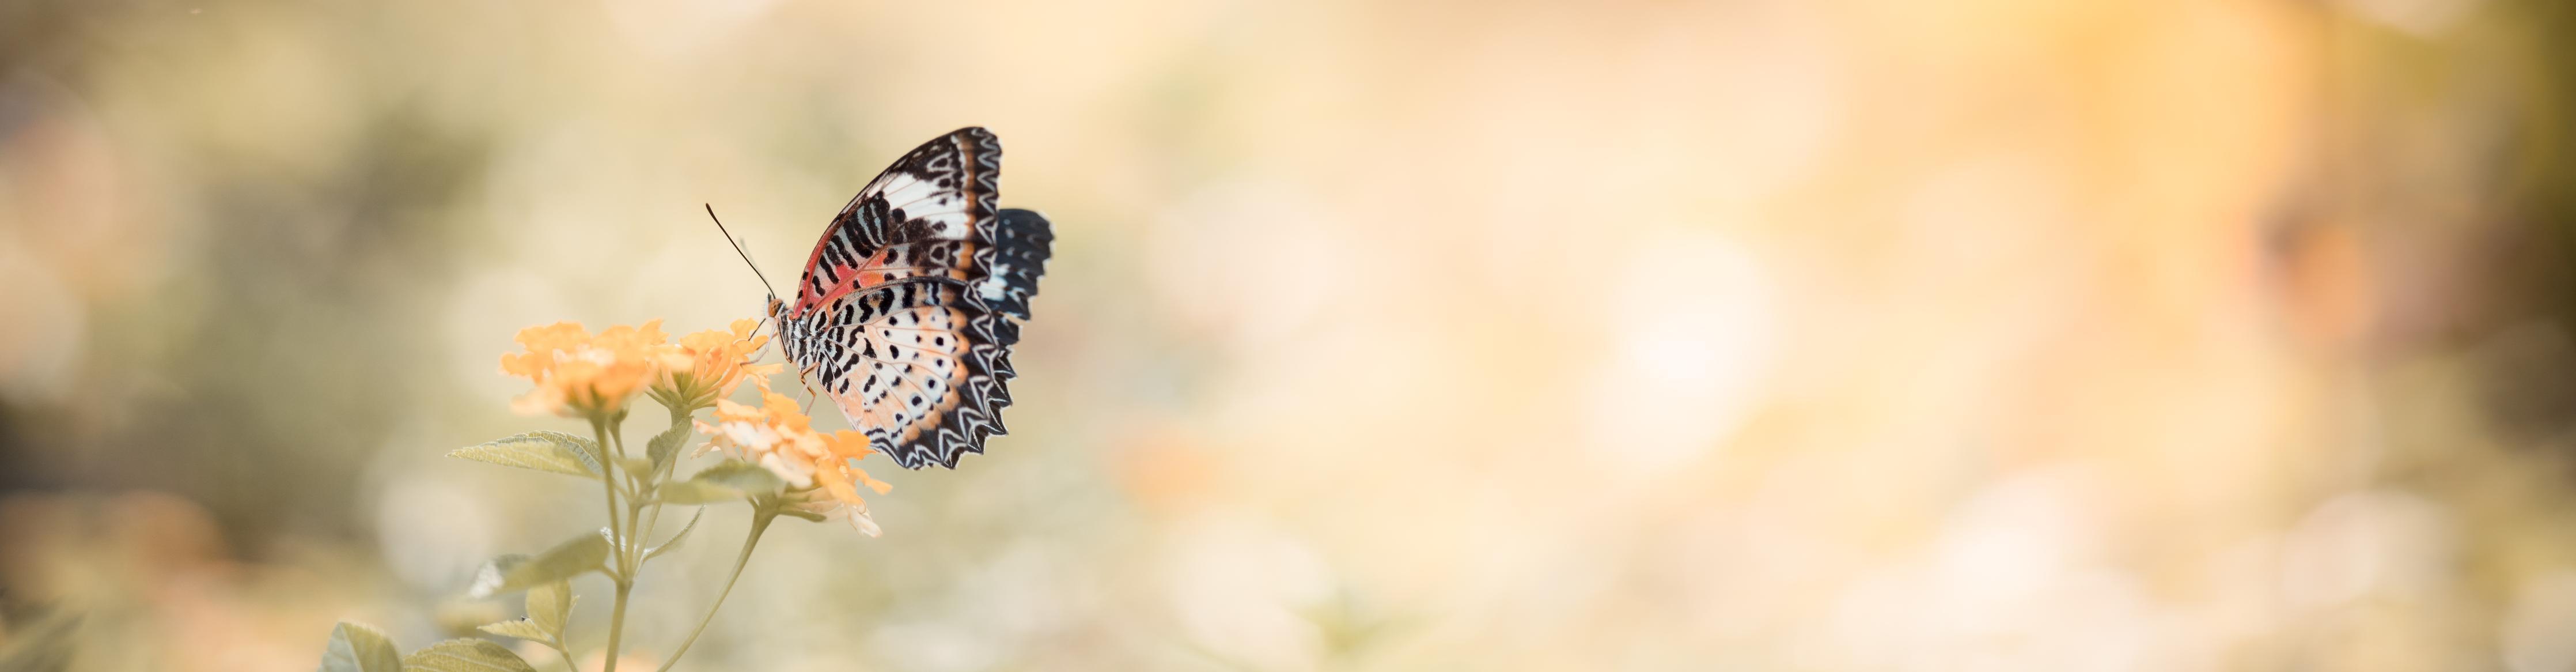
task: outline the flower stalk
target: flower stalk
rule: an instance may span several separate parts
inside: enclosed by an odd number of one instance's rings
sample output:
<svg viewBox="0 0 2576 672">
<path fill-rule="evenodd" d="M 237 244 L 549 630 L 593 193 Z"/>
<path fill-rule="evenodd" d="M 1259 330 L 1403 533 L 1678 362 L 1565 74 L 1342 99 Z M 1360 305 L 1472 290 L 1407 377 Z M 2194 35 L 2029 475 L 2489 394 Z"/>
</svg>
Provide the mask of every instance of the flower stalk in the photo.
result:
<svg viewBox="0 0 2576 672">
<path fill-rule="evenodd" d="M 614 586 L 611 620 L 602 672 L 615 672 L 622 650 L 623 625 L 636 569 L 630 562 L 627 550 L 631 545 L 632 533 L 621 533 L 616 495 L 618 474 L 625 473 L 629 476 L 631 494 L 626 515 L 627 524 L 630 529 L 635 522 L 636 508 L 633 503 L 641 495 L 640 490 L 632 486 L 632 475 L 621 468 L 626 454 L 622 440 L 621 418 L 594 417 L 594 425 L 603 427 L 608 431 L 601 438 L 603 481 L 608 491 L 609 541 L 615 563 L 609 575 Z M 612 441 L 615 446 L 616 459 L 605 459 Z"/>
<path fill-rule="evenodd" d="M 737 559 L 720 591 L 700 621 L 686 638 L 682 640 L 671 656 L 656 672 L 667 672 L 683 656 L 708 626 L 738 580 L 758 542 L 769 526 L 779 514 L 774 500 L 755 504 L 754 516 Z"/>
</svg>

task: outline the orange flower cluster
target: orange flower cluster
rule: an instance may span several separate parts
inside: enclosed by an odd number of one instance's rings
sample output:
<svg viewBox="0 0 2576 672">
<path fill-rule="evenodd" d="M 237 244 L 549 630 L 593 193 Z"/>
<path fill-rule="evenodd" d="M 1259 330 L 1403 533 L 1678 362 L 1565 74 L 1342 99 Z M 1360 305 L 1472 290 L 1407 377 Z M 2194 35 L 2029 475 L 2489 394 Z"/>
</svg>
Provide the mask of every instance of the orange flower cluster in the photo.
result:
<svg viewBox="0 0 2576 672">
<path fill-rule="evenodd" d="M 748 319 L 735 321 L 730 330 L 711 330 L 685 335 L 677 345 L 670 344 L 657 319 L 638 326 L 614 325 L 593 336 L 578 323 L 566 322 L 523 329 L 516 337 L 526 352 L 502 355 L 501 366 L 503 373 L 530 379 L 536 388 L 513 402 L 513 409 L 521 413 L 606 417 L 621 412 L 636 393 L 650 388 L 656 398 L 679 409 L 695 408 L 732 391 L 745 378 L 776 372 L 779 365 L 757 366 L 748 363 L 768 339 L 751 334 L 758 322 Z"/>
<path fill-rule="evenodd" d="M 753 406 L 720 399 L 716 402 L 716 423 L 697 422 L 697 430 L 713 437 L 709 448 L 720 449 L 737 458 L 760 465 L 790 484 L 792 493 L 805 497 L 795 508 L 831 517 L 844 518 L 861 531 L 874 537 L 880 530 L 868 514 L 867 506 L 857 489 L 861 484 L 881 495 L 889 491 L 891 485 L 873 478 L 854 463 L 873 452 L 864 433 L 848 430 L 824 434 L 812 429 L 809 417 L 799 410 L 794 399 L 768 390 L 764 384 L 762 405 Z"/>
<path fill-rule="evenodd" d="M 748 365 L 768 342 L 768 337 L 754 335 L 760 321 L 746 318 L 734 321 L 728 330 L 706 330 L 682 336 L 677 346 L 659 353 L 659 374 L 651 392 L 668 407 L 694 409 L 711 405 L 717 398 L 731 394 L 745 378 L 765 379 L 761 383 L 766 390 L 765 376 L 784 370 L 782 364 Z"/>
</svg>

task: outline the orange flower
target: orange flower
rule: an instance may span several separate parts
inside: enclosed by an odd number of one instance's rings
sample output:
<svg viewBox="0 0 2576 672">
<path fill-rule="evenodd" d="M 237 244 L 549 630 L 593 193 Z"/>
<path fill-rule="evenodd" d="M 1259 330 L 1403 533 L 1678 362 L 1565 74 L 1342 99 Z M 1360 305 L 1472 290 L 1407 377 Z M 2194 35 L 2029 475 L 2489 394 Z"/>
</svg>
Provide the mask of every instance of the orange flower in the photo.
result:
<svg viewBox="0 0 2576 672">
<path fill-rule="evenodd" d="M 566 322 L 523 329 L 516 339 L 527 351 L 502 356 L 501 367 L 505 374 L 529 378 L 537 387 L 513 402 L 513 409 L 525 414 L 610 415 L 622 410 L 626 402 L 652 378 L 658 350 L 668 347 L 658 319 L 639 326 L 613 326 L 593 336 L 578 323 Z"/>
<path fill-rule="evenodd" d="M 768 337 L 754 335 L 760 322 L 751 318 L 733 321 L 729 330 L 706 330 L 682 336 L 678 345 L 664 348 L 656 355 L 659 371 L 649 393 L 674 410 L 692 410 L 710 405 L 718 398 L 730 395 L 747 376 L 765 381 L 766 376 L 784 369 L 780 364 L 750 365 L 768 341 Z"/>
<path fill-rule="evenodd" d="M 864 433 L 846 430 L 825 434 L 812 430 L 810 418 L 800 411 L 792 398 L 764 389 L 762 405 L 754 406 L 716 399 L 716 423 L 697 422 L 697 430 L 713 437 L 709 447 L 766 468 L 789 484 L 791 497 L 797 509 L 846 520 L 871 537 L 880 533 L 857 489 L 861 484 L 881 495 L 890 490 L 890 485 L 871 477 L 854 463 L 873 452 Z"/>
</svg>

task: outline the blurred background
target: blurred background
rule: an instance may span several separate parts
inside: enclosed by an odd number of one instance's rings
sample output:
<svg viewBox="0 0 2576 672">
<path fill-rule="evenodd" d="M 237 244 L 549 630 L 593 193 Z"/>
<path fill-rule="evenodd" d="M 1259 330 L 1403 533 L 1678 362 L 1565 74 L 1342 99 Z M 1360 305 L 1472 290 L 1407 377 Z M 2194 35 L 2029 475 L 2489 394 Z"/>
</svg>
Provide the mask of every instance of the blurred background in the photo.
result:
<svg viewBox="0 0 2576 672">
<path fill-rule="evenodd" d="M 699 330 L 759 313 L 763 290 L 699 212 L 713 203 L 772 278 L 790 278 L 835 208 L 901 151 L 960 125 L 988 125 L 1008 146 L 1002 203 L 1049 212 L 1060 240 L 1022 346 L 1009 434 L 953 472 L 870 467 L 896 489 L 875 501 L 882 539 L 834 526 L 779 527 L 683 670 L 2576 670 L 2576 107 L 2576 7 L 2546 0 L 1358 2 L 1100 2 L 0 0 L 0 647 L 69 638 L 73 670 L 311 670 L 335 619 L 369 620 L 413 648 L 516 613 L 515 601 L 459 598 L 478 563 L 598 526 L 596 492 L 573 480 L 443 458 L 449 449 L 574 421 L 513 416 L 497 360 L 518 328 L 561 320 Z M 748 516 L 717 506 L 689 545 L 646 575 L 627 641 L 656 663 L 712 597 Z M 575 626 L 595 635 L 609 603 L 592 577 Z"/>
</svg>

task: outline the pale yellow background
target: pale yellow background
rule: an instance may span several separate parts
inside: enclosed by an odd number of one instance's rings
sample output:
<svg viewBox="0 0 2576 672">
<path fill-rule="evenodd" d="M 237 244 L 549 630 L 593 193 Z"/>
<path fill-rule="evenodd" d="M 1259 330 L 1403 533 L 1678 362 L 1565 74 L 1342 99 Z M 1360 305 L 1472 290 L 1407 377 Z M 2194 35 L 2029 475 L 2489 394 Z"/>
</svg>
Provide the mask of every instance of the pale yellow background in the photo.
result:
<svg viewBox="0 0 2576 672">
<path fill-rule="evenodd" d="M 364 619 L 419 647 L 516 609 L 456 599 L 476 564 L 597 526 L 596 492 L 576 481 L 441 458 L 446 449 L 574 421 L 512 416 L 497 360 L 518 328 L 560 320 L 707 329 L 760 311 L 763 290 L 699 212 L 711 202 L 783 286 L 836 206 L 902 150 L 960 125 L 990 126 L 1008 146 L 1002 202 L 1051 214 L 1059 240 L 1017 360 L 1010 434 L 951 473 L 868 465 L 896 489 L 874 500 L 884 537 L 791 521 L 774 532 L 686 670 L 2576 670 L 2576 524 L 2564 271 L 2568 72 L 2565 8 L 2506 0 L 1795 2 L 400 2 L 0 0 L 0 581 L 0 606 L 56 605 L 86 614 L 76 670 L 310 670 L 335 619 Z M 631 621 L 635 660 L 655 663 L 711 597 L 744 524 L 739 507 L 716 507 L 689 547 L 649 569 Z M 575 645 L 596 648 L 607 601 L 587 579 Z"/>
</svg>

